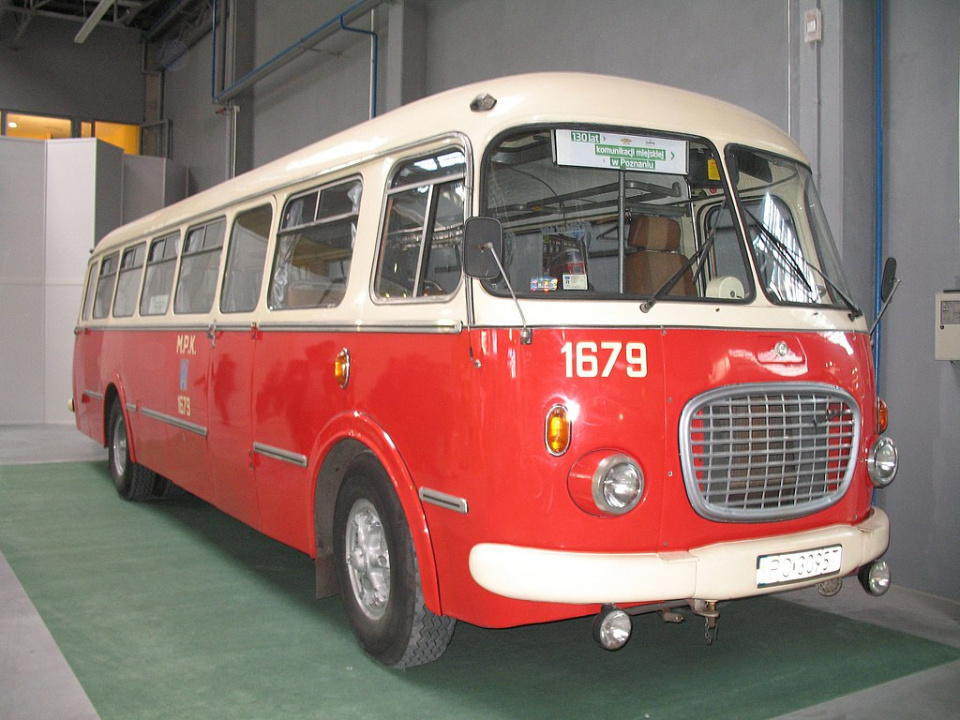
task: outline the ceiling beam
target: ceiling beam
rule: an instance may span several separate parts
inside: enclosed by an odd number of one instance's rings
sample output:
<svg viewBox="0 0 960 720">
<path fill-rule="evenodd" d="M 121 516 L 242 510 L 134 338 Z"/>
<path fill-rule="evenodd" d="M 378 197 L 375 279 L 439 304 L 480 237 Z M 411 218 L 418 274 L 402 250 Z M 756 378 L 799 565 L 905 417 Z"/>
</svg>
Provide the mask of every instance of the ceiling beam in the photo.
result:
<svg viewBox="0 0 960 720">
<path fill-rule="evenodd" d="M 94 28 L 106 14 L 114 4 L 116 0 L 101 0 L 97 6 L 81 27 L 74 39 L 74 43 L 82 44 L 87 38 Z"/>
</svg>

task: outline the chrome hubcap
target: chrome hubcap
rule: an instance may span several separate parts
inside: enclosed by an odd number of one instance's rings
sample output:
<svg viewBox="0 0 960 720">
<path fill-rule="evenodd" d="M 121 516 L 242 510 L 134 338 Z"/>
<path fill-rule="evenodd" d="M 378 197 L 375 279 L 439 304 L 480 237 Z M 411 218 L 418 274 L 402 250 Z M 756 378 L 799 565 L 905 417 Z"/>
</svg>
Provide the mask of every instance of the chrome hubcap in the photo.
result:
<svg viewBox="0 0 960 720">
<path fill-rule="evenodd" d="M 368 500 L 360 499 L 353 504 L 348 517 L 345 542 L 346 561 L 353 594 L 365 615 L 373 620 L 378 620 L 385 614 L 390 594 L 390 570 L 389 553 L 385 534 L 377 510 Z"/>
<path fill-rule="evenodd" d="M 127 437 L 125 429 L 125 423 L 121 414 L 114 425 L 112 446 L 114 465 L 118 476 L 123 476 L 126 470 L 127 452 Z"/>
</svg>

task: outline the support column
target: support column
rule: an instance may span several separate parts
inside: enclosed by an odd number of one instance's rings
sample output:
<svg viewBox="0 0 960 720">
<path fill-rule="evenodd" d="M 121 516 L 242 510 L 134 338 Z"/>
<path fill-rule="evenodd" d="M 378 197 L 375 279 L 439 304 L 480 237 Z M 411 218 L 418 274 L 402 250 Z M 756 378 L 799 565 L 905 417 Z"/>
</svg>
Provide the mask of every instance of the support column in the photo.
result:
<svg viewBox="0 0 960 720">
<path fill-rule="evenodd" d="M 388 5 L 388 38 L 386 54 L 385 88 L 382 112 L 394 109 L 424 96 L 426 85 L 425 71 L 426 63 L 426 8 L 421 0 L 403 0 Z"/>
</svg>

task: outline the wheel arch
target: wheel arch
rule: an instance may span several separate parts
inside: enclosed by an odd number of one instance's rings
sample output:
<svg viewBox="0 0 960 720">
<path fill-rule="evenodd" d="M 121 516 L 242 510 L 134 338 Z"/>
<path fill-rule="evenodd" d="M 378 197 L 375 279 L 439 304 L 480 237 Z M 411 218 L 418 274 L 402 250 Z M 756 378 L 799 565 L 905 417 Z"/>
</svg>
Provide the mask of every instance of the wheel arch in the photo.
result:
<svg viewBox="0 0 960 720">
<path fill-rule="evenodd" d="M 315 476 L 313 514 L 316 548 L 317 597 L 336 594 L 337 587 L 333 556 L 333 530 L 336 501 L 344 479 L 352 461 L 364 453 L 372 454 L 387 474 L 401 505 L 411 533 L 419 567 L 424 600 L 427 607 L 437 615 L 441 614 L 440 594 L 435 561 L 426 517 L 410 472 L 392 440 L 385 430 L 369 417 L 360 413 L 352 413 L 334 419 L 321 434 L 313 455 L 317 469 Z"/>
<path fill-rule="evenodd" d="M 104 447 L 108 447 L 110 443 L 110 423 L 111 409 L 114 402 L 118 402 L 126 424 L 127 432 L 128 453 L 131 461 L 137 462 L 136 443 L 130 420 L 130 414 L 127 408 L 124 389 L 118 378 L 114 378 L 108 382 L 104 392 L 103 409 Z"/>
</svg>

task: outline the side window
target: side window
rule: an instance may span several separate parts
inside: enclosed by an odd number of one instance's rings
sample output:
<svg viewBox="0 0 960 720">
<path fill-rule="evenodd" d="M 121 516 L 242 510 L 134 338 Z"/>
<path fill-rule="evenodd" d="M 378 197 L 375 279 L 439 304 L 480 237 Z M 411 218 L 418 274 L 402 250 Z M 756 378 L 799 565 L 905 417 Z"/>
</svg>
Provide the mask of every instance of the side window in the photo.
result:
<svg viewBox="0 0 960 720">
<path fill-rule="evenodd" d="M 144 242 L 133 247 L 126 249 L 122 256 L 117 283 L 117 290 L 113 310 L 114 317 L 129 317 L 135 314 L 140 287 L 140 283 L 146 252 L 146 246 Z"/>
<path fill-rule="evenodd" d="M 456 289 L 461 279 L 465 159 L 464 153 L 458 149 L 444 151 L 401 164 L 395 172 L 388 194 L 374 290 L 377 296 L 384 299 L 409 298 L 451 295 Z"/>
<path fill-rule="evenodd" d="M 273 214 L 271 205 L 264 205 L 240 213 L 236 218 L 232 229 L 220 302 L 220 311 L 227 313 L 251 311 L 256 307 L 260 295 L 268 240 Z"/>
<path fill-rule="evenodd" d="M 279 231 L 268 302 L 270 309 L 287 309 L 337 306 L 344 297 L 351 263 L 363 183 L 357 179 L 292 197 L 285 206 Z"/>
<path fill-rule="evenodd" d="M 107 317 L 109 313 L 117 274 L 118 253 L 112 253 L 104 258 L 101 263 L 93 311 L 93 318 L 97 319 Z"/>
<path fill-rule="evenodd" d="M 84 305 L 82 311 L 82 320 L 89 320 L 91 317 L 92 309 L 94 304 L 95 294 L 95 287 L 98 276 L 97 271 L 98 268 L 95 260 L 90 265 L 88 272 L 84 298 Z"/>
<path fill-rule="evenodd" d="M 178 232 L 167 236 L 156 239 L 151 244 L 148 256 L 143 290 L 140 302 L 140 315 L 162 315 L 167 313 L 176 266 L 175 261 L 178 253 L 180 236 Z"/>
<path fill-rule="evenodd" d="M 226 222 L 223 218 L 192 228 L 187 233 L 181 258 L 181 264 L 174 305 L 175 314 L 206 313 L 212 309 L 218 275 Z"/>
</svg>

